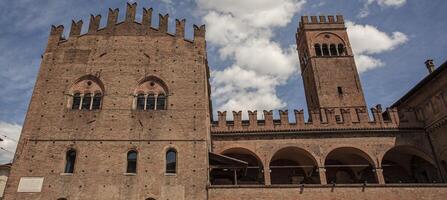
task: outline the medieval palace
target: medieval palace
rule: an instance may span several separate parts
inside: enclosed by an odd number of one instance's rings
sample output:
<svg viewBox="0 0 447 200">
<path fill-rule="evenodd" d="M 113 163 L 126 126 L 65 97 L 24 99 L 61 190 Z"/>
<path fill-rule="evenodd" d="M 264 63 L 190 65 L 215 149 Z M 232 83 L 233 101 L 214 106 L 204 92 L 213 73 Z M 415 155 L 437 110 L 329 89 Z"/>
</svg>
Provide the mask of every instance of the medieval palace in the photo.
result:
<svg viewBox="0 0 447 200">
<path fill-rule="evenodd" d="M 369 110 L 366 105 L 362 87 L 355 63 L 343 16 L 303 16 L 297 28 L 296 39 L 309 116 L 305 117 L 303 110 L 279 111 L 279 117 L 271 111 L 249 111 L 247 120 L 243 119 L 241 111 L 219 112 L 217 119 L 213 119 L 205 34 L 205 26 L 194 26 L 194 40 L 185 39 L 185 20 L 176 20 L 175 33 L 168 33 L 168 15 L 160 15 L 158 28 L 152 27 L 152 9 L 143 9 L 142 21 L 136 21 L 137 4 L 128 4 L 124 21 L 118 21 L 118 9 L 109 9 L 106 27 L 100 27 L 101 15 L 91 16 L 87 32 L 81 35 L 82 21 L 73 21 L 68 38 L 63 36 L 64 26 L 53 26 L 45 50 L 5 193 L 5 200 L 298 200 L 352 200 L 356 199 L 409 200 L 447 200 L 447 63 L 435 68 L 432 59 L 426 62 L 429 74 L 405 95 L 387 109 L 378 105 Z"/>
</svg>

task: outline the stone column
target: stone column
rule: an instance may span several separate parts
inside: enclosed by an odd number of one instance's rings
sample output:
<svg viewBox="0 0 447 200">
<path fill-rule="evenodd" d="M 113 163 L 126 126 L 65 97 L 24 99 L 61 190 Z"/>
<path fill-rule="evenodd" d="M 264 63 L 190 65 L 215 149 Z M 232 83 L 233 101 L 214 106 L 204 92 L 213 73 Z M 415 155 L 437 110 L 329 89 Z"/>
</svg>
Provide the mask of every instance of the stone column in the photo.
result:
<svg viewBox="0 0 447 200">
<path fill-rule="evenodd" d="M 383 174 L 383 169 L 381 168 L 377 168 L 375 169 L 374 169 L 378 183 L 381 184 L 385 184 L 385 182 Z"/>
<path fill-rule="evenodd" d="M 320 184 L 325 185 L 327 184 L 326 173 L 326 169 L 323 167 L 319 167 L 318 169 L 320 180 Z"/>
<path fill-rule="evenodd" d="M 267 186 L 271 185 L 271 179 L 270 175 L 271 169 L 270 171 L 269 165 L 266 165 L 265 169 L 264 167 L 264 179 L 265 185 L 269 185 Z"/>
</svg>

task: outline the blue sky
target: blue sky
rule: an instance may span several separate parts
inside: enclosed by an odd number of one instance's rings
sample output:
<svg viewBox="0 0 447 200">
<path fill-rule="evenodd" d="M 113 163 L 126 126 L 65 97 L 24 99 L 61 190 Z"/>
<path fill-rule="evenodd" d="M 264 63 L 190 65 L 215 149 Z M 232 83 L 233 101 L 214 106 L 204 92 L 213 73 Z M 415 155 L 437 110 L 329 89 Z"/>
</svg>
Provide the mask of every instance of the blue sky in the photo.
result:
<svg viewBox="0 0 447 200">
<path fill-rule="evenodd" d="M 169 0 L 133 1 L 138 3 L 138 14 L 137 18 L 141 18 L 142 7 L 154 7 L 153 25 L 158 26 L 158 13 L 170 13 L 170 31 L 174 32 L 174 18 L 187 19 L 187 38 L 192 36 L 192 24 L 207 24 L 207 32 L 209 64 L 212 71 L 213 103 L 214 110 L 242 110 L 295 109 L 306 108 L 303 86 L 299 70 L 295 47 L 295 33 L 301 15 L 328 15 L 343 14 L 347 22 L 352 45 L 354 49 L 362 83 L 368 105 L 382 104 L 388 107 L 419 81 L 428 74 L 423 62 L 429 58 L 433 58 L 438 66 L 447 60 L 447 25 L 444 14 L 447 9 L 447 1 L 443 0 L 294 0 L 189 0 L 183 1 Z M 67 35 L 72 19 L 84 19 L 84 33 L 87 28 L 90 14 L 100 14 L 104 17 L 101 24 L 105 25 L 108 8 L 120 8 L 120 20 L 124 16 L 126 0 L 78 0 L 74 1 L 62 0 L 17 0 L 0 2 L 0 71 L 0 136 L 5 140 L 0 146 L 5 149 L 0 151 L 0 162 L 7 162 L 12 157 L 32 92 L 40 62 L 40 57 L 45 47 L 51 24 L 64 24 Z"/>
</svg>

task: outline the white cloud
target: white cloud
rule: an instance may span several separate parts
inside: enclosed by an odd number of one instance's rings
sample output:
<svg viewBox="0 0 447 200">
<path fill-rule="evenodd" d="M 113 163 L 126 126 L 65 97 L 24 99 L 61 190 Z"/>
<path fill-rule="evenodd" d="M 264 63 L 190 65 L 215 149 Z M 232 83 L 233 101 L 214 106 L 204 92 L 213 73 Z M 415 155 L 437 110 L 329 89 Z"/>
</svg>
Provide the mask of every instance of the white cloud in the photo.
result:
<svg viewBox="0 0 447 200">
<path fill-rule="evenodd" d="M 397 47 L 407 42 L 408 38 L 404 33 L 398 32 L 394 32 L 391 34 L 381 31 L 375 27 L 370 25 L 364 25 L 356 24 L 352 22 L 347 22 L 348 33 L 352 47 L 356 60 L 359 72 L 364 72 L 375 68 L 384 66 L 384 62 L 371 56 L 378 54 L 394 50 Z"/>
<path fill-rule="evenodd" d="M 0 142 L 0 147 L 3 149 L 0 149 L 0 164 L 3 164 L 11 162 L 13 158 L 21 131 L 22 127 L 20 125 L 7 123 L 5 122 L 0 122 L 0 138 L 4 140 Z"/>
<path fill-rule="evenodd" d="M 367 1 L 364 5 L 364 6 L 361 10 L 358 16 L 361 18 L 367 17 L 370 13 L 369 8 L 370 5 L 376 3 L 380 6 L 383 7 L 393 7 L 397 8 L 402 6 L 406 4 L 407 0 L 367 0 Z"/>
<path fill-rule="evenodd" d="M 380 5 L 381 6 L 398 7 L 400 7 L 404 5 L 405 3 L 406 5 L 407 0 L 368 0 L 368 4 L 376 3 Z"/>
<path fill-rule="evenodd" d="M 277 42 L 273 41 L 273 32 L 275 28 L 283 27 L 290 23 L 293 16 L 299 12 L 304 4 L 305 0 L 279 0 L 275 1 L 267 0 L 195 0 L 199 8 L 204 13 L 203 19 L 207 27 L 207 41 L 218 49 L 220 59 L 233 62 L 223 70 L 212 72 L 213 96 L 217 105 L 218 110 L 246 110 L 279 109 L 287 105 L 276 95 L 276 88 L 286 82 L 297 70 L 299 63 L 295 45 L 283 49 Z"/>
</svg>

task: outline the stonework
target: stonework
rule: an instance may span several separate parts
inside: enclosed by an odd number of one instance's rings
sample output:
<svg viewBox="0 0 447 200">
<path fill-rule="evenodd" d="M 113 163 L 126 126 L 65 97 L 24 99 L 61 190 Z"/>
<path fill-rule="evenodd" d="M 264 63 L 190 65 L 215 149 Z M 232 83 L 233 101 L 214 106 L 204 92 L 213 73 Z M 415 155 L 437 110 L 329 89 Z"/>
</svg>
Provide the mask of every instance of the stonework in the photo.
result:
<svg viewBox="0 0 447 200">
<path fill-rule="evenodd" d="M 101 16 L 91 16 L 87 34 L 81 34 L 82 21 L 73 21 L 69 37 L 64 39 L 62 26 L 52 27 L 12 168 L 5 192 L 5 200 L 48 199 L 93 199 L 166 200 L 309 199 L 443 199 L 447 194 L 447 138 L 445 134 L 447 117 L 446 88 L 447 84 L 446 63 L 434 71 L 416 87 L 390 108 L 383 108 L 379 105 L 371 109 L 371 118 L 366 106 L 362 89 L 342 16 L 303 17 L 297 31 L 297 42 L 310 119 L 305 119 L 303 110 L 294 110 L 295 119 L 289 119 L 289 111 L 279 111 L 279 119 L 275 119 L 272 111 L 263 111 L 263 117 L 258 119 L 259 111 L 249 111 L 249 120 L 242 119 L 242 111 L 232 111 L 233 120 L 227 120 L 227 112 L 218 112 L 218 120 L 212 121 L 212 115 L 205 35 L 205 26 L 194 26 L 194 40 L 184 39 L 185 20 L 176 20 L 176 34 L 168 33 L 168 15 L 160 15 L 158 29 L 151 27 L 152 9 L 143 9 L 142 22 L 135 22 L 136 4 L 128 4 L 124 22 L 117 22 L 118 9 L 110 9 L 106 27 L 100 28 Z M 31 189 L 42 192 L 30 192 L 19 190 L 20 181 L 29 180 L 44 180 L 42 185 L 29 185 Z M 131 157 L 129 152 L 135 152 L 137 157 Z"/>
</svg>

